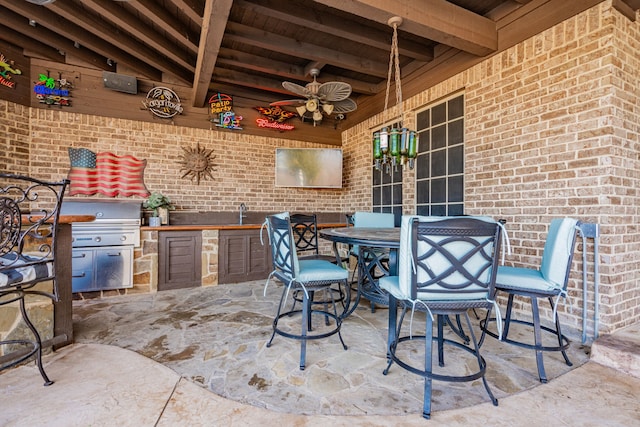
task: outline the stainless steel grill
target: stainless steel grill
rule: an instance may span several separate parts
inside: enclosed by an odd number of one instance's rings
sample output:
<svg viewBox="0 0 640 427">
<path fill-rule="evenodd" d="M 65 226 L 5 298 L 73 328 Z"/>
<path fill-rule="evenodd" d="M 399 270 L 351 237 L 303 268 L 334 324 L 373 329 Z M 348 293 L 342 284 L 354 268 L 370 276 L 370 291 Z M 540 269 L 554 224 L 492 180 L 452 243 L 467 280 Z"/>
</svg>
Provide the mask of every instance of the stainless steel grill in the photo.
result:
<svg viewBox="0 0 640 427">
<path fill-rule="evenodd" d="M 141 202 L 120 200 L 104 200 L 89 199 L 85 200 L 64 201 L 62 207 L 62 214 L 71 215 L 94 215 L 96 219 L 92 222 L 78 223 L 72 223 L 72 244 L 73 248 L 72 271 L 72 289 L 73 293 L 114 289 L 129 288 L 133 287 L 133 254 L 134 248 L 140 246 Z"/>
</svg>

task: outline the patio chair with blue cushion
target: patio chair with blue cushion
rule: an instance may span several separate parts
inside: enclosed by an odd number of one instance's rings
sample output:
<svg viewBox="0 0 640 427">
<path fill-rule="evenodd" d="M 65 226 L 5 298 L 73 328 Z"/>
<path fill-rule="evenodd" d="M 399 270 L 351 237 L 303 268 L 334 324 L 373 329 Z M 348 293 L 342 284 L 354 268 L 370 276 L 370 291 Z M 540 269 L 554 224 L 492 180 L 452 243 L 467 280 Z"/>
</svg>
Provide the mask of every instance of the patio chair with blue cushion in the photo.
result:
<svg viewBox="0 0 640 427">
<path fill-rule="evenodd" d="M 393 363 L 413 373 L 424 377 L 423 418 L 431 418 L 432 381 L 459 382 L 469 382 L 481 378 L 493 405 L 498 403 L 485 379 L 486 363 L 481 354 L 467 311 L 476 308 L 489 309 L 494 306 L 494 286 L 500 248 L 501 226 L 491 219 L 475 217 L 431 217 L 403 216 L 402 221 L 398 265 L 398 275 L 379 278 L 379 285 L 389 293 L 388 365 L 383 373 L 387 376 Z M 444 350 L 445 344 L 463 350 L 459 357 L 467 353 L 472 355 L 475 362 L 466 363 L 465 371 L 455 376 L 451 370 L 434 370 L 432 361 L 433 341 L 437 342 L 438 363 L 441 368 L 445 365 Z M 451 315 L 465 317 L 473 347 L 469 345 L 456 334 L 445 337 L 443 331 L 445 317 Z M 408 334 L 401 335 L 403 323 L 408 311 L 412 311 L 411 322 L 415 310 L 425 312 L 426 323 L 424 335 L 413 334 L 410 325 Z M 423 354 L 410 343 L 416 340 L 425 341 Z M 437 334 L 434 338 L 433 325 L 437 316 Z M 397 308 L 398 302 L 402 311 L 398 322 L 397 318 Z"/>
<path fill-rule="evenodd" d="M 370 288 L 370 291 L 366 293 L 370 301 L 371 312 L 375 311 L 375 304 L 387 305 L 387 295 L 377 295 L 370 283 L 376 281 L 388 272 L 389 256 L 389 251 L 378 248 L 361 247 L 358 245 L 353 245 L 349 253 L 357 259 L 357 267 L 353 272 L 358 274 L 358 278 L 359 286 Z M 365 228 L 391 228 L 395 227 L 395 216 L 393 213 L 371 212 L 357 211 L 352 216 L 353 226 Z M 354 282 L 353 276 L 350 283 Z"/>
<path fill-rule="evenodd" d="M 551 221 L 544 247 L 539 269 L 504 266 L 498 268 L 496 283 L 496 291 L 507 294 L 508 300 L 501 340 L 507 343 L 535 350 L 539 380 L 543 383 L 547 382 L 543 359 L 543 352 L 561 352 L 566 364 L 573 366 L 566 353 L 570 343 L 567 337 L 562 333 L 557 311 L 559 300 L 567 297 L 567 288 L 579 221 L 571 218 L 556 218 Z M 514 298 L 516 296 L 528 299 L 531 305 L 532 321 L 514 318 L 512 313 Z M 511 323 L 521 324 L 533 331 L 533 342 L 509 337 Z M 547 299 L 551 307 L 554 327 L 545 326 L 541 324 L 538 299 Z M 498 339 L 497 329 L 490 329 L 489 324 L 497 320 L 488 313 L 486 319 L 481 322 L 483 332 L 481 342 L 486 334 Z M 548 342 L 542 339 L 547 336 Z"/>
<path fill-rule="evenodd" d="M 63 197 L 68 181 L 54 182 L 46 182 L 24 176 L 2 173 L 0 177 L 0 306 L 5 306 L 17 302 L 22 319 L 33 337 L 9 337 L 0 341 L 0 345 L 7 349 L 0 365 L 0 370 L 15 366 L 35 355 L 36 364 L 47 386 L 53 383 L 48 377 L 42 365 L 42 342 L 40 334 L 31 320 L 25 302 L 26 295 L 43 295 L 56 302 L 58 293 L 55 260 L 59 213 Z M 33 289 L 38 284 L 47 281 L 52 282 L 52 289 L 50 293 L 46 288 Z"/>
<path fill-rule="evenodd" d="M 295 213 L 290 215 L 290 221 L 292 228 L 297 255 L 299 260 L 323 260 L 341 265 L 349 260 L 346 258 L 340 258 L 338 254 L 332 255 L 320 254 L 319 247 L 317 218 L 316 214 Z M 312 303 L 327 304 L 332 300 L 339 301 L 344 309 L 345 303 L 345 294 L 339 284 L 327 295 L 331 300 L 316 300 Z M 293 304 L 291 309 L 294 310 L 296 302 L 301 302 L 302 298 L 299 291 L 295 291 Z"/>
<path fill-rule="evenodd" d="M 284 286 L 276 314 L 273 321 L 273 332 L 266 346 L 270 347 L 276 334 L 301 341 L 300 362 L 300 369 L 304 371 L 306 362 L 306 349 L 307 341 L 322 339 L 337 334 L 344 349 L 347 349 L 340 332 L 342 320 L 338 312 L 334 299 L 327 296 L 322 301 L 331 301 L 332 311 L 313 308 L 314 294 L 318 292 L 331 292 L 332 285 L 337 284 L 341 285 L 346 296 L 350 295 L 348 285 L 348 271 L 334 263 L 324 260 L 298 260 L 297 253 L 288 212 L 268 216 L 265 222 L 268 232 L 271 248 L 273 269 L 265 285 L 265 292 L 272 276 L 278 279 Z M 302 294 L 302 308 L 298 310 L 293 309 L 283 312 L 289 294 L 299 290 Z M 313 316 L 319 316 L 332 319 L 334 323 L 329 327 L 316 325 L 317 330 L 313 329 Z M 300 315 L 300 333 L 295 332 L 296 328 L 290 320 L 295 315 Z"/>
</svg>

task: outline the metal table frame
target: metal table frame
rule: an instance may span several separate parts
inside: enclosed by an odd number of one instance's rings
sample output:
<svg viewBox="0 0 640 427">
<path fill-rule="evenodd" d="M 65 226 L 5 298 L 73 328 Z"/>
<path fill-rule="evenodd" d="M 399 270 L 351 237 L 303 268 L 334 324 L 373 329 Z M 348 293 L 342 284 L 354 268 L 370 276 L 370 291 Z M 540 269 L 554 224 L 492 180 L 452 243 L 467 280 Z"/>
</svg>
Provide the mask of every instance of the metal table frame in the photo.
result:
<svg viewBox="0 0 640 427">
<path fill-rule="evenodd" d="M 400 228 L 376 228 L 354 227 L 342 227 L 319 230 L 320 237 L 332 241 L 336 259 L 341 262 L 340 254 L 337 248 L 337 242 L 349 245 L 358 245 L 359 252 L 358 261 L 358 284 L 355 302 L 351 308 L 348 300 L 344 316 L 350 315 L 357 307 L 362 296 L 370 300 L 373 311 L 375 304 L 388 305 L 389 301 L 387 293 L 378 287 L 377 280 L 380 276 L 375 276 L 375 271 L 380 271 L 384 275 L 397 275 L 397 254 L 400 244 Z M 385 250 L 383 253 L 380 249 L 388 249 L 388 255 Z M 384 260 L 388 256 L 388 263 Z"/>
</svg>

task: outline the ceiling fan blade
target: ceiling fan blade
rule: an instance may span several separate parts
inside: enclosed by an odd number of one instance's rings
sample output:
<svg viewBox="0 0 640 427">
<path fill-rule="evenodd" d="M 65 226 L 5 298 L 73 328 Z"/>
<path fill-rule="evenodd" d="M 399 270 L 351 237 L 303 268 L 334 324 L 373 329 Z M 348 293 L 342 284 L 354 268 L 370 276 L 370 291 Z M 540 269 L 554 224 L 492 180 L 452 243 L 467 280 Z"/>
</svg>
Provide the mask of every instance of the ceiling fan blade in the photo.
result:
<svg viewBox="0 0 640 427">
<path fill-rule="evenodd" d="M 351 95 L 352 89 L 350 85 L 346 83 L 342 82 L 328 82 L 321 84 L 318 90 L 318 97 L 326 101 L 332 102 L 345 100 Z"/>
<path fill-rule="evenodd" d="M 349 98 L 341 101 L 336 101 L 338 102 L 333 103 L 334 107 L 333 113 L 346 113 L 354 111 L 358 108 L 356 102 Z"/>
<path fill-rule="evenodd" d="M 305 99 L 293 99 L 291 100 L 285 100 L 273 102 L 268 105 L 272 106 L 287 106 L 304 104 L 309 100 Z"/>
<path fill-rule="evenodd" d="M 311 94 L 310 92 L 307 88 L 292 82 L 285 81 L 281 84 L 286 90 L 301 96 L 309 97 Z"/>
</svg>

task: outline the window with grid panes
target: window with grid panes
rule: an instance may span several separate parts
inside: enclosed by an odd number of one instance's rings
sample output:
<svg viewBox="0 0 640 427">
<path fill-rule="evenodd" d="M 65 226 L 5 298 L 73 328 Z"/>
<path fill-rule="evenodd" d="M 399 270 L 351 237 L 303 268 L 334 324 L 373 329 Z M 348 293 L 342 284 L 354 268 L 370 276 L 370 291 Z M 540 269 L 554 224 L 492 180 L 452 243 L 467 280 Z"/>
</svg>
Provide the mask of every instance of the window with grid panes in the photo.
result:
<svg viewBox="0 0 640 427">
<path fill-rule="evenodd" d="M 396 226 L 399 226 L 402 214 L 402 168 L 398 166 L 397 170 L 391 169 L 391 173 L 386 173 L 386 165 L 382 165 L 378 171 L 373 165 L 373 176 L 372 191 L 373 201 L 372 212 L 379 212 L 394 213 L 395 217 Z"/>
<path fill-rule="evenodd" d="M 417 215 L 433 216 L 464 215 L 464 95 L 458 95 L 445 101 L 417 113 L 417 130 L 419 134 L 418 154 L 416 161 L 416 211 Z"/>
</svg>

